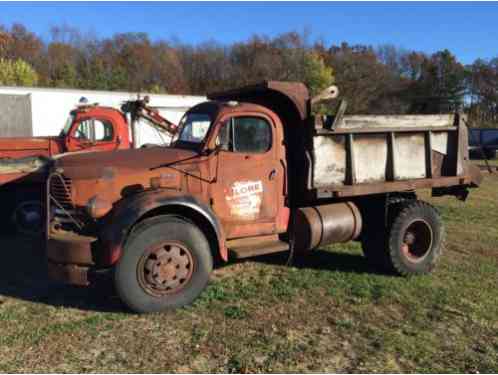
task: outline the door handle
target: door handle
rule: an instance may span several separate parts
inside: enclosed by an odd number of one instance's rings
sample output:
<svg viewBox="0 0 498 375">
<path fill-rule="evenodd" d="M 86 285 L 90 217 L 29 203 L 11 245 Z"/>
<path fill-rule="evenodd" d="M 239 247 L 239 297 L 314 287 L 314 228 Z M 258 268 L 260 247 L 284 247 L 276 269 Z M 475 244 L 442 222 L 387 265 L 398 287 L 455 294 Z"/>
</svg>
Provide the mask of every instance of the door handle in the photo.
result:
<svg viewBox="0 0 498 375">
<path fill-rule="evenodd" d="M 274 169 L 270 172 L 269 176 L 269 180 L 274 180 L 274 177 L 275 179 L 277 173 L 275 169 Z"/>
</svg>

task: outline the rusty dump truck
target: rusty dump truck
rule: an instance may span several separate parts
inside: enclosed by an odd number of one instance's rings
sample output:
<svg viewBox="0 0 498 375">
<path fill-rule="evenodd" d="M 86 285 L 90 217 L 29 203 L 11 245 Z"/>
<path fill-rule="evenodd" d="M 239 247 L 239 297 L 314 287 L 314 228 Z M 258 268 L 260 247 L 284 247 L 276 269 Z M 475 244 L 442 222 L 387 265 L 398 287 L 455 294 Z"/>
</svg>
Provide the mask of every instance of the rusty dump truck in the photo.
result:
<svg viewBox="0 0 498 375">
<path fill-rule="evenodd" d="M 312 116 L 311 106 L 318 98 L 310 98 L 307 88 L 301 83 L 267 81 L 259 84 L 208 96 L 209 101 L 196 105 L 185 114 L 171 147 L 68 155 L 56 160 L 47 183 L 47 253 L 49 274 L 53 279 L 72 284 L 89 285 L 102 273 L 110 272 L 118 295 L 130 309 L 139 312 L 152 312 L 185 305 L 193 301 L 206 286 L 214 263 L 284 251 L 303 254 L 325 245 L 353 240 L 361 241 L 365 256 L 376 266 L 404 275 L 427 273 L 432 270 L 441 254 L 444 237 L 443 225 L 437 211 L 429 204 L 417 199 L 416 189 L 429 188 L 435 196 L 452 195 L 465 200 L 469 188 L 479 186 L 481 174 L 468 160 L 468 135 L 461 114 L 410 116 L 346 116 L 342 104 L 334 117 Z"/>
<path fill-rule="evenodd" d="M 176 130 L 176 125 L 161 116 L 155 109 L 148 106 L 148 98 L 127 101 L 123 103 L 121 110 L 96 104 L 80 103 L 75 109 L 71 111 L 66 123 L 59 136 L 39 137 L 6 137 L 0 138 L 0 197 L 5 201 L 0 216 L 7 224 L 14 224 L 16 230 L 20 233 L 33 235 L 41 233 L 43 226 L 43 202 L 46 173 L 52 158 L 65 153 L 82 152 L 107 151 L 135 148 L 138 121 L 144 120 L 158 131 L 158 136 L 167 143 Z"/>
</svg>

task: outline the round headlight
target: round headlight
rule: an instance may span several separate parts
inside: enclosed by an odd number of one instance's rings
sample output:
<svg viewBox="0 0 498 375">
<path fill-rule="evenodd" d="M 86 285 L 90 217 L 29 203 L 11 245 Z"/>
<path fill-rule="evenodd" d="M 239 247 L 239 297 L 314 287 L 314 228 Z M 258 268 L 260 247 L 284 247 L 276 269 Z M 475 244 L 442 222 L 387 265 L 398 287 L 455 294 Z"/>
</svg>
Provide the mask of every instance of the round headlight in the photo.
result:
<svg viewBox="0 0 498 375">
<path fill-rule="evenodd" d="M 93 196 L 88 202 L 85 207 L 88 214 L 93 218 L 97 219 L 102 217 L 106 215 L 112 208 L 112 203 L 104 199 L 97 197 L 99 196 Z"/>
</svg>

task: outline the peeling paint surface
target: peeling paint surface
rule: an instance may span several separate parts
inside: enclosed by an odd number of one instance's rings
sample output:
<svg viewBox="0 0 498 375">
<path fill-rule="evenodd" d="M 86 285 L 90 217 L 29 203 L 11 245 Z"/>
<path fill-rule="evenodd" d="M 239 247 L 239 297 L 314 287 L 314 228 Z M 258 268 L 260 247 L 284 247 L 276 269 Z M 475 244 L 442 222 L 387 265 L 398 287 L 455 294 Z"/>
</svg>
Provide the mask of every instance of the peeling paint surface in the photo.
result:
<svg viewBox="0 0 498 375">
<path fill-rule="evenodd" d="M 396 179 L 402 179 L 422 178 L 426 177 L 426 170 L 425 145 L 424 134 L 420 133 L 421 134 L 398 134 L 396 137 L 395 149 Z"/>
<path fill-rule="evenodd" d="M 313 170 L 313 185 L 316 189 L 331 186 L 343 186 L 347 184 L 353 172 L 355 177 L 355 183 L 371 183 L 388 181 L 394 172 L 394 180 L 404 180 L 428 178 L 427 171 L 432 170 L 433 175 L 440 176 L 444 159 L 450 154 L 449 145 L 450 133 L 446 131 L 430 132 L 431 151 L 435 156 L 431 166 L 427 166 L 428 161 L 426 156 L 428 144 L 426 144 L 426 132 L 399 132 L 393 131 L 393 151 L 390 152 L 388 130 L 380 133 L 363 133 L 355 134 L 352 146 L 352 158 L 348 158 L 348 148 L 345 134 L 315 135 L 313 139 L 313 153 L 314 157 Z M 456 131 L 450 135 L 456 137 Z"/>
<path fill-rule="evenodd" d="M 331 185 L 343 185 L 345 181 L 346 167 L 346 155 L 344 137 L 315 136 L 313 139 L 315 160 L 313 167 L 314 167 L 314 181 L 315 187 L 325 187 Z"/>
<path fill-rule="evenodd" d="M 388 158 L 387 139 L 386 134 L 373 134 L 369 135 L 363 135 L 355 137 L 353 149 L 355 161 L 356 177 L 356 181 L 359 183 L 365 183 L 377 181 L 384 181 L 386 178 L 387 162 Z"/>
<path fill-rule="evenodd" d="M 231 188 L 231 192 L 226 196 L 226 200 L 229 207 L 231 215 L 242 219 L 249 220 L 257 218 L 259 215 L 261 207 L 263 191 L 263 185 L 262 181 L 246 181 L 242 182 L 236 181 Z"/>
</svg>

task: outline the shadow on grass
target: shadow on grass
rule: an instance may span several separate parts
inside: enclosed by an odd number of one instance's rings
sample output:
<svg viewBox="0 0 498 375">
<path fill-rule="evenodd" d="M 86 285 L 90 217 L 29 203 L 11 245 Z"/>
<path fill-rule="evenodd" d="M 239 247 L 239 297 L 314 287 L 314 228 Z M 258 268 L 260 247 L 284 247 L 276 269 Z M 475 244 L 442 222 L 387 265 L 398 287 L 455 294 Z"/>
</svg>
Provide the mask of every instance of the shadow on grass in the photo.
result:
<svg viewBox="0 0 498 375">
<path fill-rule="evenodd" d="M 53 306 L 60 306 L 88 310 L 106 312 L 124 312 L 128 311 L 120 301 L 112 289 L 110 280 L 100 283 L 94 287 L 75 287 L 52 282 L 48 279 L 46 261 L 43 248 L 44 241 L 39 239 L 31 239 L 17 236 L 0 236 L 0 247 L 3 252 L 0 264 L 0 296 L 6 296 Z M 311 269 L 327 271 L 335 271 L 351 273 L 366 273 L 373 274 L 378 272 L 368 264 L 364 256 L 318 249 L 305 256 L 294 256 L 291 266 L 300 269 Z M 278 266 L 286 266 L 289 253 L 285 252 L 247 259 L 251 261 Z M 224 264 L 218 267 L 223 268 Z"/>
<path fill-rule="evenodd" d="M 328 271 L 334 271 L 350 273 L 359 273 L 391 275 L 372 267 L 364 256 L 353 254 L 327 250 L 323 249 L 317 249 L 305 255 L 295 254 L 291 260 L 290 266 L 300 269 L 310 269 Z M 275 265 L 280 265 L 284 266 L 288 264 L 289 256 L 288 251 L 283 253 L 271 254 L 254 258 L 250 258 L 251 261 Z"/>
<path fill-rule="evenodd" d="M 101 284 L 97 287 L 92 288 L 68 286 L 52 282 L 48 278 L 46 260 L 43 249 L 44 239 L 33 239 L 16 236 L 1 235 L 0 240 L 0 247 L 2 251 L 2 260 L 0 264 L 0 297 L 7 296 L 24 300 L 58 306 L 105 312 L 121 312 L 127 311 L 112 291 L 109 284 Z"/>
</svg>

